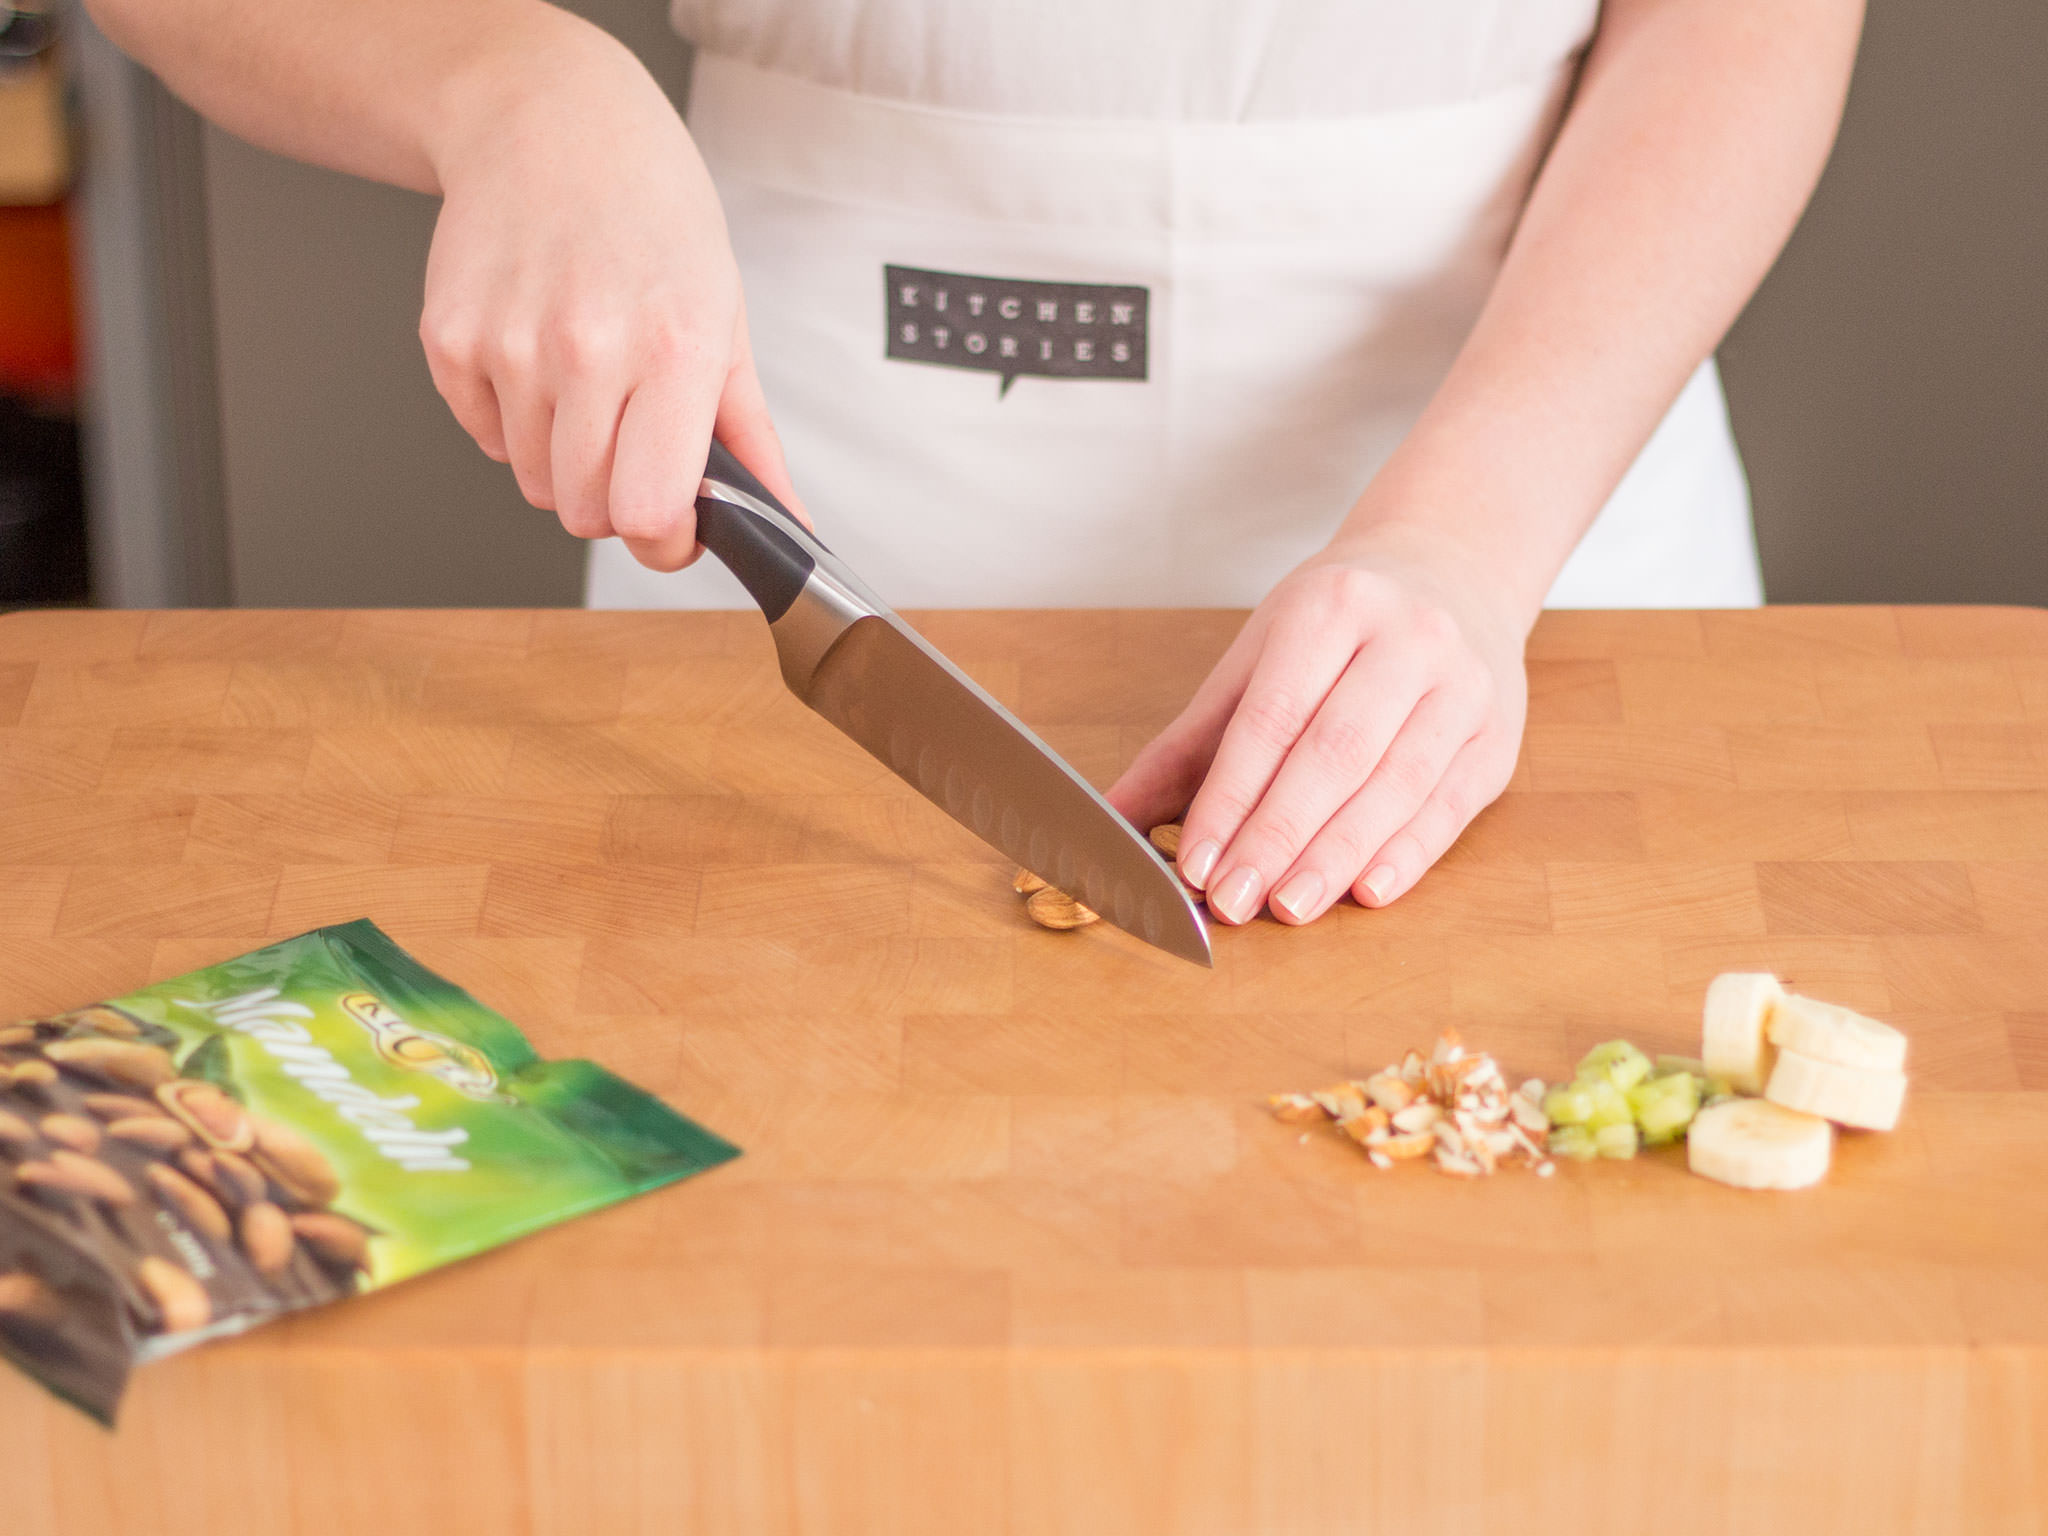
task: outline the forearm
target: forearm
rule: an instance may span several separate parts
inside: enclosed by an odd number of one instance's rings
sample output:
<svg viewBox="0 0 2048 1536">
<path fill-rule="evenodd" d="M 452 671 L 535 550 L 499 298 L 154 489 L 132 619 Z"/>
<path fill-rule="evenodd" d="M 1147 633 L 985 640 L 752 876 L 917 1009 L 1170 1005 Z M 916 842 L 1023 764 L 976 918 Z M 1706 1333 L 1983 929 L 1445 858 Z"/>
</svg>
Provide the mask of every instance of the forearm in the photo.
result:
<svg viewBox="0 0 2048 1536">
<path fill-rule="evenodd" d="M 1698 364 L 1711 353 L 1777 255 L 1818 179 L 1840 115 L 1861 21 L 1862 0 L 1609 0 L 1573 106 L 1535 187 L 1487 305 L 1436 397 L 1348 520 L 1339 542 L 1360 536 L 1450 545 L 1526 628 L 1564 561 Z"/>
<path fill-rule="evenodd" d="M 443 167 L 456 146 L 484 131 L 537 83 L 584 70 L 628 76 L 639 69 L 625 49 L 598 29 L 540 0 L 350 0 L 347 4 L 281 5 L 263 0 L 85 0 L 96 20 L 116 43 L 161 76 L 172 90 L 221 127 L 264 147 L 324 166 L 429 193 L 442 191 Z"/>
</svg>

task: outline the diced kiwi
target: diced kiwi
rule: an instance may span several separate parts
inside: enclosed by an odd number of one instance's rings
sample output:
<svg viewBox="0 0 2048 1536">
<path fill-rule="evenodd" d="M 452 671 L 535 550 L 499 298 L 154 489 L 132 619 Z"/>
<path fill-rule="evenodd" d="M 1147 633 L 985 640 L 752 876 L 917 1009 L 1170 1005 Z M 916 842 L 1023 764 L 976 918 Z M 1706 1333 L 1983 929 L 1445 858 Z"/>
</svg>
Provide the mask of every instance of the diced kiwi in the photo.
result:
<svg viewBox="0 0 2048 1536">
<path fill-rule="evenodd" d="M 1652 1074 L 1652 1062 L 1640 1049 L 1628 1041 L 1618 1039 L 1595 1046 L 1578 1064 L 1576 1074 L 1581 1080 L 1610 1082 L 1616 1089 L 1625 1090 L 1647 1079 Z"/>
</svg>

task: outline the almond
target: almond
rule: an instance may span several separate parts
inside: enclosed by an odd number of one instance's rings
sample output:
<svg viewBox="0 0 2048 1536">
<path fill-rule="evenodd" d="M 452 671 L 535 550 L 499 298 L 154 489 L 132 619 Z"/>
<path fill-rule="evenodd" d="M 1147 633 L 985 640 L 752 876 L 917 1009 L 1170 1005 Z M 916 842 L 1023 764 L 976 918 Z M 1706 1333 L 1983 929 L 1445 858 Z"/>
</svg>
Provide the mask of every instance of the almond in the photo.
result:
<svg viewBox="0 0 2048 1536">
<path fill-rule="evenodd" d="M 1056 930 L 1073 930 L 1098 921 L 1098 915 L 1065 893 L 1049 885 L 1031 894 L 1026 904 L 1027 913 L 1039 926 Z"/>
<path fill-rule="evenodd" d="M 1433 1135 L 1428 1132 L 1413 1132 L 1391 1137 L 1375 1148 L 1393 1160 L 1400 1161 L 1423 1157 L 1429 1153 L 1434 1143 Z"/>
<path fill-rule="evenodd" d="M 189 1226 L 217 1243 L 226 1243 L 232 1235 L 232 1226 L 226 1212 L 215 1198 L 186 1175 L 165 1164 L 154 1164 L 146 1169 L 145 1176 L 161 1197 L 181 1215 Z"/>
<path fill-rule="evenodd" d="M 168 1155 L 190 1146 L 193 1140 L 192 1134 L 180 1122 L 161 1116 L 138 1116 L 114 1121 L 108 1128 L 107 1135 L 128 1144 L 162 1155 Z"/>
<path fill-rule="evenodd" d="M 1183 829 L 1179 824 L 1167 823 L 1152 828 L 1148 834 L 1149 841 L 1167 860 L 1171 861 L 1177 858 Z"/>
<path fill-rule="evenodd" d="M 288 1269 L 296 1250 L 296 1239 L 291 1221 L 280 1207 L 267 1201 L 258 1201 L 247 1206 L 240 1216 L 240 1234 L 242 1245 L 255 1268 L 267 1278 L 276 1279 Z"/>
<path fill-rule="evenodd" d="M 15 1177 L 22 1185 L 52 1190 L 99 1201 L 110 1206 L 124 1206 L 134 1202 L 135 1190 L 122 1175 L 105 1164 L 67 1149 L 59 1149 L 52 1152 L 47 1160 L 21 1163 L 15 1170 Z"/>
<path fill-rule="evenodd" d="M 46 1057 L 60 1066 L 124 1087 L 154 1089 L 177 1076 L 170 1054 L 155 1046 L 122 1040 L 86 1037 L 53 1041 L 44 1048 Z"/>
<path fill-rule="evenodd" d="M 40 1123 L 41 1134 L 48 1140 L 81 1154 L 89 1156 L 98 1150 L 102 1137 L 99 1126 L 89 1118 L 65 1113 L 55 1113 L 43 1117 Z"/>
<path fill-rule="evenodd" d="M 166 1111 L 153 1099 L 133 1095 L 110 1093 L 89 1093 L 82 1096 L 84 1107 L 103 1120 L 112 1121 L 143 1117 L 168 1118 Z"/>
<path fill-rule="evenodd" d="M 290 1219 L 292 1229 L 302 1243 L 318 1257 L 331 1263 L 363 1269 L 367 1267 L 367 1231 L 359 1224 L 334 1212 L 295 1213 Z"/>
<path fill-rule="evenodd" d="M 340 1192 L 340 1180 L 326 1156 L 312 1142 L 285 1124 L 251 1115 L 255 1139 L 253 1158 L 278 1186 L 301 1204 L 318 1207 L 331 1204 Z"/>
<path fill-rule="evenodd" d="M 1340 1127 L 1352 1140 L 1363 1143 L 1376 1133 L 1384 1134 L 1388 1129 L 1389 1118 L 1385 1110 L 1375 1106 L 1340 1122 Z"/>
<path fill-rule="evenodd" d="M 1027 897 L 1040 890 L 1047 888 L 1048 883 L 1044 879 L 1027 869 L 1020 867 L 1013 878 L 1013 889 L 1016 893 Z"/>
<path fill-rule="evenodd" d="M 86 1029 L 105 1035 L 128 1039 L 137 1038 L 141 1033 L 140 1025 L 117 1010 L 105 1005 L 92 1005 L 61 1016 L 52 1022 L 74 1029 Z"/>
<path fill-rule="evenodd" d="M 1320 1122 L 1327 1118 L 1325 1111 L 1312 1097 L 1303 1093 L 1279 1093 L 1268 1097 L 1267 1106 L 1276 1118 L 1287 1123 L 1301 1123 Z"/>
<path fill-rule="evenodd" d="M 1442 1112 L 1434 1103 L 1425 1100 L 1411 1104 L 1391 1117 L 1394 1127 L 1403 1132 L 1427 1132 L 1442 1119 Z"/>
<path fill-rule="evenodd" d="M 203 1286 L 188 1272 L 174 1263 L 156 1256 L 143 1258 L 138 1269 L 138 1279 L 158 1308 L 162 1321 L 162 1331 L 169 1333 L 185 1332 L 206 1326 L 212 1318 L 211 1303 Z"/>
<path fill-rule="evenodd" d="M 0 1110 L 0 1146 L 29 1147 L 36 1141 L 36 1132 L 29 1122 L 5 1110 Z"/>
<path fill-rule="evenodd" d="M 1365 1097 L 1358 1085 L 1346 1082 L 1335 1084 L 1312 1092 L 1310 1096 L 1333 1120 L 1342 1121 L 1363 1113 L 1367 1106 Z"/>
<path fill-rule="evenodd" d="M 1396 1073 L 1382 1071 L 1368 1079 L 1365 1084 L 1365 1093 L 1372 1102 L 1391 1113 L 1399 1111 L 1414 1103 L 1417 1090 Z"/>
<path fill-rule="evenodd" d="M 9 1316 L 51 1327 L 62 1319 L 62 1301 L 44 1281 L 24 1272 L 0 1273 L 0 1316 Z"/>
<path fill-rule="evenodd" d="M 160 1103 L 216 1150 L 237 1153 L 247 1152 L 255 1143 L 255 1130 L 250 1116 L 237 1102 L 211 1083 L 186 1078 L 160 1084 L 155 1092 Z"/>
</svg>

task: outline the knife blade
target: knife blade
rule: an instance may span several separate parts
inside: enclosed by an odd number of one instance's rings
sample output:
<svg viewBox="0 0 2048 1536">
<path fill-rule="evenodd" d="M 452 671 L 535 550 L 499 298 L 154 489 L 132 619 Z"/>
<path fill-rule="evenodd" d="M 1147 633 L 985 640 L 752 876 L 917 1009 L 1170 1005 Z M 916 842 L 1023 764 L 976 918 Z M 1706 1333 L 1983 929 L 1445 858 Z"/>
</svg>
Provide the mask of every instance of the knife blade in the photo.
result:
<svg viewBox="0 0 2048 1536">
<path fill-rule="evenodd" d="M 1070 765 L 900 618 L 716 441 L 696 497 L 699 541 L 733 571 L 767 617 L 785 682 L 798 697 L 948 816 L 1005 855 L 1149 944 L 1205 966 L 1212 963 L 1207 926 L 1184 883 L 1141 833 L 1124 820 Z"/>
</svg>

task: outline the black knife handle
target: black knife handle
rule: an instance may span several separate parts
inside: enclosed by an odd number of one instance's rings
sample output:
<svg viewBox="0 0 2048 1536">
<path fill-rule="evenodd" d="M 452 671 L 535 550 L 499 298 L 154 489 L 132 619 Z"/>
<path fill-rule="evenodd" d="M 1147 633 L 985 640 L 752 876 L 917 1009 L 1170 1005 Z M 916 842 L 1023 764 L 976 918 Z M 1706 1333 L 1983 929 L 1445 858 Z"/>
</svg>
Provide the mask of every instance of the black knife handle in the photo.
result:
<svg viewBox="0 0 2048 1536">
<path fill-rule="evenodd" d="M 792 535 L 769 518 L 750 509 L 719 498 L 700 494 L 696 500 L 698 539 L 735 574 L 772 624 L 790 609 L 815 567 L 815 560 Z M 711 443 L 704 478 L 725 484 L 764 505 L 793 526 L 800 526 L 780 501 L 725 448 L 715 440 Z"/>
</svg>

